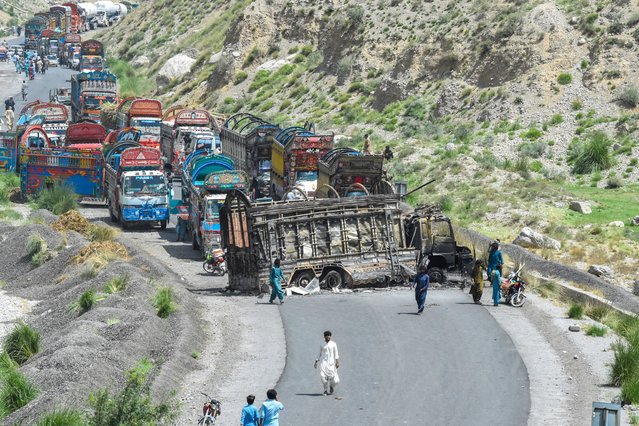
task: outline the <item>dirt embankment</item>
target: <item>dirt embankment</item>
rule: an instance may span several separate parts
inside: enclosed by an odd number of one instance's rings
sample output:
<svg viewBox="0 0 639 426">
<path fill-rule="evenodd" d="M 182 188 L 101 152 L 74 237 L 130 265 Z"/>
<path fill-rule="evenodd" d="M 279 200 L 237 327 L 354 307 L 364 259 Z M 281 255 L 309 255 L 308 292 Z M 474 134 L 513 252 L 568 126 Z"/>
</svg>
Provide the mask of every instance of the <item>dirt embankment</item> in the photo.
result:
<svg viewBox="0 0 639 426">
<path fill-rule="evenodd" d="M 95 261 L 78 264 L 73 258 L 91 242 L 75 231 L 59 232 L 48 226 L 56 217 L 47 213 L 39 213 L 45 223 L 17 227 L 0 225 L 0 279 L 6 282 L 5 290 L 10 294 L 38 301 L 31 314 L 23 319 L 41 334 L 41 351 L 21 367 L 21 371 L 41 390 L 38 398 L 4 420 L 6 424 L 23 423 L 30 424 L 44 412 L 61 407 L 86 408 L 89 394 L 106 386 L 116 391 L 125 381 L 125 373 L 144 358 L 152 360 L 158 366 L 153 385 L 154 397 L 159 400 L 170 396 L 172 390 L 176 389 L 185 375 L 197 366 L 190 354 L 204 346 L 195 312 L 197 303 L 193 296 L 179 284 L 179 278 L 163 265 L 134 247 L 128 246 L 128 257 L 119 260 L 105 253 L 97 253 Z M 165 319 L 158 317 L 152 301 L 160 286 L 172 288 L 178 310 Z M 37 234 L 43 238 L 50 252 L 51 259 L 36 268 L 33 264 L 25 246 L 31 236 Z M 72 307 L 82 293 L 91 288 L 98 296 L 98 301 L 91 309 L 83 313 Z M 125 288 L 110 294 L 104 288 L 113 277 L 127 277 Z"/>
</svg>

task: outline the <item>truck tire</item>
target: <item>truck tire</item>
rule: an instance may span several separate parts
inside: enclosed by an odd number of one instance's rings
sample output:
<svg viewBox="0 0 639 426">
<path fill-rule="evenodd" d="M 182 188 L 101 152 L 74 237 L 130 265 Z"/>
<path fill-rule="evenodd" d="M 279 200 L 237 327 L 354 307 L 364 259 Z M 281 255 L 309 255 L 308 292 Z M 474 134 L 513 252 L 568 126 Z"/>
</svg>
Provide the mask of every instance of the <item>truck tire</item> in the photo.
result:
<svg viewBox="0 0 639 426">
<path fill-rule="evenodd" d="M 431 282 L 439 283 L 444 285 L 447 281 L 446 275 L 442 269 L 437 267 L 433 267 L 428 269 L 427 274 L 429 275 L 430 281 Z"/>
<path fill-rule="evenodd" d="M 161 220 L 160 223 L 160 227 L 163 231 L 164 230 L 167 228 L 167 220 Z"/>
<path fill-rule="evenodd" d="M 338 271 L 334 270 L 331 270 L 325 275 L 324 280 L 328 288 L 333 288 L 337 289 L 341 287 L 343 283 L 343 278 L 342 274 Z"/>
<path fill-rule="evenodd" d="M 311 271 L 304 271 L 300 273 L 299 273 L 296 278 L 294 282 L 294 285 L 301 287 L 306 287 L 315 276 L 315 274 Z"/>
</svg>

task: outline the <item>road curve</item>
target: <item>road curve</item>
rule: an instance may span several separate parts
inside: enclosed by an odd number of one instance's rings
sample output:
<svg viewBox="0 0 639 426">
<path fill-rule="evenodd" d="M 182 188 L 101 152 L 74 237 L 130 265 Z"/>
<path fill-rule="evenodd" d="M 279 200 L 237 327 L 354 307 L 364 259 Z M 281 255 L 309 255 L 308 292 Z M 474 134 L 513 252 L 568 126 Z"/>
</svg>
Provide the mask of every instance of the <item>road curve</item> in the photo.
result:
<svg viewBox="0 0 639 426">
<path fill-rule="evenodd" d="M 415 315 L 416 308 L 411 291 L 376 292 L 367 294 L 323 295 L 308 297 L 289 297 L 280 309 L 285 326 L 287 349 L 286 366 L 277 388 L 285 409 L 281 416 L 281 425 L 472 425 L 509 426 L 526 424 L 530 408 L 529 383 L 526 369 L 510 338 L 497 324 L 486 309 L 510 309 L 503 305 L 498 308 L 473 305 L 468 295 L 456 290 L 436 290 L 429 293 L 427 311 L 421 316 Z M 339 349 L 341 361 L 340 375 L 341 381 L 333 397 L 323 397 L 318 370 L 313 370 L 313 362 L 317 357 L 323 332 L 329 328 Z"/>
</svg>

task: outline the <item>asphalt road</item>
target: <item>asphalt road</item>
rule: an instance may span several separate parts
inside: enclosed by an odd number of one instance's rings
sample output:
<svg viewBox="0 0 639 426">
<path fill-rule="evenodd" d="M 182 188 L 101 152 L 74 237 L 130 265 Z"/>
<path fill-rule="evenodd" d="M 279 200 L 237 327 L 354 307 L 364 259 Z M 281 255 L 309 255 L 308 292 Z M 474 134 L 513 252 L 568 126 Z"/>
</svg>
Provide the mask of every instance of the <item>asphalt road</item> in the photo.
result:
<svg viewBox="0 0 639 426">
<path fill-rule="evenodd" d="M 422 316 L 417 316 L 413 293 L 409 291 L 375 292 L 370 294 L 324 295 L 309 297 L 289 297 L 280 309 L 285 327 L 287 347 L 286 367 L 276 389 L 286 409 L 281 415 L 281 425 L 472 425 L 509 426 L 526 424 L 530 407 L 529 386 L 527 371 L 509 336 L 499 326 L 486 309 L 511 309 L 505 305 L 497 308 L 473 305 L 469 295 L 456 290 L 438 290 L 429 292 L 427 309 Z M 333 396 L 323 396 L 318 370 L 313 370 L 313 362 L 317 357 L 325 329 L 331 330 L 340 354 L 340 383 Z"/>
</svg>

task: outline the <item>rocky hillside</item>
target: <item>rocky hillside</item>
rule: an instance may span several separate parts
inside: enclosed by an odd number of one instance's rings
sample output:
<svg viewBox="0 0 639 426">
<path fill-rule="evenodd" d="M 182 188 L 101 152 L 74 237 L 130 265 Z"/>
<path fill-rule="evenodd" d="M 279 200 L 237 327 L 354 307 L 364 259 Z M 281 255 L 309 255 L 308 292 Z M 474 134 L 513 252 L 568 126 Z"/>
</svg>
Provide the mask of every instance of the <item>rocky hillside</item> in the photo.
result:
<svg viewBox="0 0 639 426">
<path fill-rule="evenodd" d="M 131 62 L 111 62 L 120 73 L 125 92 L 159 96 L 163 101 L 203 106 L 227 114 L 247 110 L 282 125 L 314 120 L 319 128 L 347 135 L 339 143 L 360 146 L 364 133 L 371 133 L 377 150 L 390 145 L 395 154 L 390 173 L 414 186 L 431 176 L 439 181 L 413 198 L 412 202 L 438 202 L 454 219 L 504 238 L 512 238 L 526 225 L 556 237 L 568 250 L 545 253 L 549 257 L 564 257 L 571 262 L 619 262 L 622 270 L 637 266 L 639 232 L 636 227 L 612 228 L 607 224 L 618 219 L 627 225 L 636 214 L 638 169 L 639 3 L 635 0 L 473 1 L 411 0 L 326 1 L 242 0 L 189 3 L 155 0 L 147 3 L 104 36 L 112 57 Z M 591 216 L 568 211 L 568 201 L 590 201 L 594 209 Z M 590 256 L 589 247 L 601 243 L 610 256 Z"/>
<path fill-rule="evenodd" d="M 0 0 L 0 30 L 4 31 L 9 35 L 13 34 L 4 30 L 8 27 L 22 24 L 35 13 L 48 9 L 49 5 L 47 1 L 43 0 L 31 0 L 27 1 L 15 0 Z"/>
</svg>

